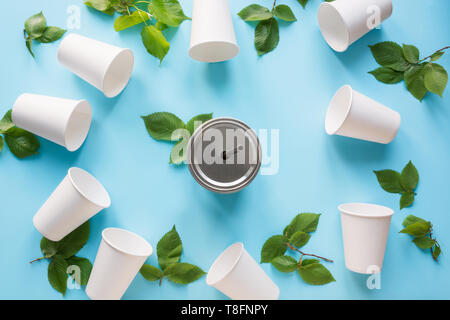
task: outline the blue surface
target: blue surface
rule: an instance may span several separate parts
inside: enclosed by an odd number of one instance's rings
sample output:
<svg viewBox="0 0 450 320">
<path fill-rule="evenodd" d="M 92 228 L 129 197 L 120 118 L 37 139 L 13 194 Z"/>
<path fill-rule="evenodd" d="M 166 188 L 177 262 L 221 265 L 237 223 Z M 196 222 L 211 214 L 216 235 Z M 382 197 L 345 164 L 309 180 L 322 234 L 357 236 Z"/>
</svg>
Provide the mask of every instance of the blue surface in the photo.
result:
<svg viewBox="0 0 450 320">
<path fill-rule="evenodd" d="M 3 4 L 4 15 L 0 21 L 3 48 L 0 52 L 1 115 L 7 111 L 21 93 L 28 92 L 90 101 L 94 111 L 94 122 L 87 140 L 79 151 L 72 153 L 42 138 L 40 154 L 25 160 L 18 160 L 5 148 L 0 155 L 0 245 L 2 260 L 0 267 L 0 299 L 61 299 L 61 295 L 51 288 L 47 280 L 47 261 L 29 265 L 28 261 L 41 255 L 39 247 L 41 236 L 32 226 L 32 216 L 52 192 L 71 166 L 79 166 L 94 174 L 106 187 L 112 197 L 112 206 L 91 219 L 91 239 L 79 254 L 93 261 L 101 238 L 101 229 L 112 226 L 125 228 L 144 236 L 153 246 L 175 224 L 185 245 L 182 261 L 195 263 L 206 271 L 220 252 L 235 241 L 243 241 L 250 254 L 259 261 L 261 246 L 268 237 L 281 231 L 298 212 L 306 211 L 322 213 L 319 226 L 305 250 L 336 259 L 333 264 L 326 264 L 338 282 L 323 286 L 312 286 L 303 282 L 297 274 L 282 274 L 267 263 L 261 266 L 281 289 L 280 299 L 450 299 L 450 267 L 448 256 L 450 243 L 448 198 L 450 193 L 450 89 L 445 90 L 444 99 L 430 93 L 421 104 L 412 97 L 402 84 L 390 86 L 379 83 L 367 72 L 378 67 L 367 46 L 385 40 L 416 44 L 424 57 L 449 43 L 450 13 L 447 0 L 394 0 L 394 14 L 383 25 L 354 44 L 344 53 L 334 53 L 321 37 L 316 17 L 319 0 L 310 1 L 305 11 L 295 0 L 278 1 L 290 5 L 299 20 L 293 24 L 281 23 L 279 47 L 273 52 L 258 59 L 253 44 L 254 25 L 241 21 L 236 13 L 252 1 L 230 1 L 234 25 L 241 53 L 228 63 L 204 64 L 191 60 L 188 56 L 190 21 L 167 33 L 172 48 L 162 64 L 145 51 L 140 39 L 140 26 L 117 34 L 112 27 L 113 19 L 84 7 L 81 0 L 28 0 L 19 2 L 10 1 Z M 187 167 L 175 167 L 167 163 L 172 145 L 155 141 L 148 136 L 140 116 L 158 111 L 171 111 L 185 120 L 200 113 L 213 112 L 215 117 L 228 116 L 241 119 L 256 129 L 280 129 L 280 169 L 275 176 L 258 176 L 248 188 L 234 195 L 218 195 L 201 188 L 189 174 Z M 64 27 L 68 16 L 65 12 L 71 3 L 81 7 L 81 34 L 133 50 L 136 58 L 135 72 L 126 90 L 117 98 L 109 99 L 58 64 L 56 58 L 58 44 L 34 45 L 36 61 L 27 53 L 22 35 L 23 20 L 43 9 L 49 24 Z M 381 290 L 367 290 L 365 276 L 345 270 L 338 207 L 343 202 L 371 202 L 389 206 L 397 211 L 393 217 L 381 280 Z M 401 113 L 402 123 L 398 136 L 389 146 L 326 135 L 323 123 L 328 102 L 339 87 L 345 83 Z M 123 299 L 222 299 L 226 297 L 205 283 L 205 278 L 187 286 L 176 285 L 164 280 L 163 286 L 148 282 L 138 275 L 126 293 Z M 399 196 L 386 193 L 379 187 L 372 170 L 389 168 L 400 170 L 411 159 L 421 174 L 414 207 L 399 211 Z M 444 253 L 439 263 L 413 245 L 409 236 L 397 233 L 406 214 L 414 214 L 432 221 Z M 83 290 L 71 290 L 65 299 L 87 299 Z M 188 15 L 192 13 L 192 0 L 182 0 L 182 5 Z M 446 53 L 439 63 L 450 69 L 450 54 Z M 157 260 L 154 254 L 148 261 L 155 265 Z M 272 0 L 258 1 L 270 7 Z"/>
</svg>

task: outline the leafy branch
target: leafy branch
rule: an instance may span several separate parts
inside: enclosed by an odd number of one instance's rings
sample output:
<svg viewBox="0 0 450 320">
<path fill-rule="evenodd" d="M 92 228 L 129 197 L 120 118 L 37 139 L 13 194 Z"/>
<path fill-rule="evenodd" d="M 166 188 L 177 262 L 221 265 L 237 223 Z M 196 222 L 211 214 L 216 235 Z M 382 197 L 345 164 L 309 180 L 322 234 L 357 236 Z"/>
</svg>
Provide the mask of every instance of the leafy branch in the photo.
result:
<svg viewBox="0 0 450 320">
<path fill-rule="evenodd" d="M 182 241 L 174 225 L 172 230 L 165 234 L 160 240 L 157 245 L 157 250 L 158 262 L 161 269 L 147 264 L 143 265 L 140 271 L 141 275 L 148 281 L 159 281 L 159 285 L 161 285 L 164 278 L 167 278 L 169 281 L 180 284 L 188 284 L 197 280 L 206 274 L 202 269 L 192 264 L 179 262 L 183 250 Z"/>
<path fill-rule="evenodd" d="M 261 251 L 261 263 L 271 263 L 277 269 L 282 272 L 288 273 L 296 270 L 304 281 L 313 285 L 323 285 L 335 281 L 335 279 L 326 267 L 321 264 L 319 259 L 329 262 L 334 261 L 315 254 L 306 253 L 299 249 L 308 243 L 311 236 L 309 233 L 316 231 L 319 222 L 320 214 L 308 213 L 300 213 L 292 221 L 284 230 L 282 235 L 275 235 L 269 238 L 264 244 Z M 288 249 L 292 251 L 300 253 L 300 257 L 298 261 L 293 257 L 285 254 Z M 305 259 L 304 256 L 318 258 L 316 259 Z"/>
<path fill-rule="evenodd" d="M 38 153 L 40 145 L 39 141 L 34 134 L 20 128 L 16 127 L 12 121 L 11 115 L 13 111 L 9 110 L 0 121 L 0 134 L 3 134 L 4 138 L 0 135 L 0 153 L 2 150 L 5 142 L 8 147 L 13 154 L 20 159 L 22 159 Z"/>
<path fill-rule="evenodd" d="M 433 226 L 430 222 L 418 217 L 412 215 L 408 215 L 403 223 L 404 229 L 399 232 L 401 233 L 405 233 L 410 235 L 414 237 L 412 241 L 415 245 L 421 249 L 426 250 L 430 249 L 433 258 L 437 263 L 438 258 L 441 253 L 441 248 L 438 242 L 434 236 L 433 238 Z"/>
<path fill-rule="evenodd" d="M 377 62 L 381 67 L 369 72 L 379 81 L 388 84 L 393 84 L 398 83 L 404 80 L 407 88 L 412 95 L 417 99 L 422 101 L 428 91 L 436 94 L 442 97 L 444 91 L 448 82 L 448 74 L 444 67 L 434 62 L 441 58 L 450 46 L 447 46 L 420 60 L 419 49 L 412 45 L 405 45 L 401 46 L 394 42 L 386 41 L 370 46 L 371 51 Z"/>
<path fill-rule="evenodd" d="M 161 63 L 168 52 L 170 48 L 170 44 L 166 39 L 162 31 L 170 27 L 178 27 L 183 21 L 192 19 L 185 15 L 178 0 L 138 0 L 85 0 L 84 3 L 88 6 L 96 10 L 112 16 L 117 12 L 122 15 L 115 19 L 114 25 L 114 29 L 118 32 L 143 23 L 141 34 L 142 41 L 145 47 L 150 54 L 159 59 Z"/>
</svg>

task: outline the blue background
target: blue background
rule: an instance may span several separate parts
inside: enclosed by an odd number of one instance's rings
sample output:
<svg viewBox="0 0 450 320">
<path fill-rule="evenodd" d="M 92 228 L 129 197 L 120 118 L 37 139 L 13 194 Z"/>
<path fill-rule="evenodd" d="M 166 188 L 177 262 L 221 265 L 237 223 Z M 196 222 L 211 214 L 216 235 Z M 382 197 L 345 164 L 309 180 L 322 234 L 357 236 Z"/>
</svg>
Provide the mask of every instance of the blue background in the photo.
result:
<svg viewBox="0 0 450 320">
<path fill-rule="evenodd" d="M 422 103 L 413 98 L 402 83 L 390 86 L 378 82 L 367 72 L 378 67 L 367 46 L 385 40 L 415 44 L 423 57 L 450 43 L 450 12 L 447 0 L 394 0 L 394 13 L 379 30 L 373 31 L 355 43 L 344 53 L 334 53 L 321 37 L 316 17 L 320 0 L 311 0 L 305 11 L 296 0 L 280 0 L 279 4 L 289 4 L 298 18 L 296 23 L 280 23 L 280 43 L 275 51 L 259 58 L 253 46 L 254 25 L 242 21 L 235 13 L 253 1 L 232 0 L 230 4 L 237 38 L 241 51 L 236 58 L 226 63 L 204 64 L 191 60 L 187 54 L 191 21 L 186 21 L 179 28 L 165 31 L 172 47 L 162 64 L 146 52 L 140 40 L 140 26 L 116 34 L 113 28 L 113 18 L 86 8 L 80 0 L 28 0 L 19 2 L 9 1 L 2 4 L 0 66 L 1 115 L 6 112 L 21 93 L 28 92 L 77 99 L 86 98 L 93 106 L 94 120 L 89 136 L 81 149 L 74 153 L 43 139 L 39 155 L 23 160 L 16 159 L 6 147 L 0 155 L 0 299 L 61 299 L 61 295 L 51 288 L 47 280 L 47 260 L 30 265 L 27 261 L 41 256 L 39 245 L 41 235 L 32 226 L 32 217 L 65 175 L 69 167 L 78 166 L 91 172 L 105 185 L 112 199 L 112 206 L 91 219 L 91 239 L 79 254 L 93 261 L 101 238 L 101 229 L 112 226 L 126 228 L 143 236 L 155 247 L 161 236 L 175 224 L 185 245 L 182 261 L 196 264 L 207 271 L 217 255 L 234 242 L 243 241 L 250 254 L 259 261 L 261 246 L 267 238 L 282 231 L 298 212 L 322 212 L 318 229 L 304 249 L 334 259 L 335 263 L 325 263 L 338 282 L 322 286 L 312 286 L 303 282 L 297 274 L 282 274 L 267 263 L 261 266 L 281 289 L 280 299 L 450 299 L 450 267 L 449 260 L 450 232 L 448 198 L 450 194 L 450 89 L 445 90 L 444 99 L 429 93 Z M 259 176 L 248 188 L 234 195 L 218 195 L 205 190 L 196 183 L 185 166 L 177 167 L 167 164 L 172 144 L 154 141 L 147 133 L 140 116 L 158 111 L 171 111 L 186 120 L 200 113 L 214 112 L 214 117 L 225 116 L 239 118 L 255 129 L 280 129 L 280 167 L 277 175 Z M 136 58 L 135 71 L 127 88 L 118 98 L 110 99 L 59 65 L 56 58 L 58 44 L 42 45 L 34 43 L 35 61 L 28 53 L 22 36 L 23 22 L 30 16 L 43 10 L 49 25 L 64 27 L 68 16 L 66 10 L 71 3 L 81 7 L 81 29 L 75 32 L 133 50 Z M 345 202 L 372 202 L 395 208 L 379 290 L 367 290 L 365 276 L 345 270 L 338 205 Z M 348 83 L 359 91 L 400 112 L 402 123 L 398 136 L 389 146 L 334 136 L 327 136 L 324 129 L 324 119 L 329 100 L 340 86 Z M 138 274 L 123 299 L 222 299 L 226 297 L 205 283 L 205 277 L 186 287 L 164 281 L 162 286 L 148 282 Z M 383 192 L 371 170 L 389 168 L 400 170 L 411 159 L 421 174 L 414 207 L 399 211 L 399 196 Z M 432 221 L 444 253 L 438 263 L 412 244 L 409 236 L 398 233 L 407 214 L 414 214 Z M 65 299 L 87 299 L 84 290 L 70 290 Z M 192 0 L 182 0 L 182 4 L 187 16 L 192 14 Z M 438 62 L 450 70 L 450 53 Z M 156 265 L 156 255 L 149 257 L 149 263 Z M 257 1 L 271 7 L 272 0 Z"/>
</svg>

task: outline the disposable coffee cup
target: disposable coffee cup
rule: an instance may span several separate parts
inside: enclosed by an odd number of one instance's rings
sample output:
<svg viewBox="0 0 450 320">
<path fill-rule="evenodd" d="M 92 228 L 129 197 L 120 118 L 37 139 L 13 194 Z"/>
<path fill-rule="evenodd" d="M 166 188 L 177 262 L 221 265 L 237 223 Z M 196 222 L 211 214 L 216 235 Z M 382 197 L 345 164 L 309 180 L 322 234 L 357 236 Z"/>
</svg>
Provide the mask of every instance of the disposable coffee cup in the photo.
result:
<svg viewBox="0 0 450 320">
<path fill-rule="evenodd" d="M 33 218 L 33 223 L 37 230 L 46 238 L 53 241 L 59 241 L 103 209 L 110 206 L 111 201 L 107 191 L 98 180 L 87 172 L 79 168 L 71 167 L 66 176 L 39 210 Z"/>
<path fill-rule="evenodd" d="M 349 85 L 345 85 L 336 92 L 331 101 L 326 115 L 325 126 L 327 134 L 332 135 L 338 135 L 360 139 L 384 144 L 388 144 L 395 138 L 400 126 L 401 118 L 399 113 L 360 93 L 354 90 Z"/>
<path fill-rule="evenodd" d="M 133 52 L 129 49 L 125 49 L 108 44 L 73 33 L 66 36 L 62 41 L 58 50 L 58 61 L 64 66 L 81 78 L 103 92 L 106 97 L 114 97 L 121 93 L 126 86 L 133 72 L 134 59 Z"/>
<path fill-rule="evenodd" d="M 45 96 L 25 93 L 19 96 L 12 109 L 12 120 L 16 126 L 26 130 L 60 145 L 65 147 L 68 151 L 75 151 L 83 144 L 88 134 L 90 128 L 92 117 L 92 110 L 88 101 L 84 100 L 72 100 Z"/>
<path fill-rule="evenodd" d="M 259 140 L 254 131 L 246 124 L 239 120 L 231 118 L 215 118 L 204 123 L 195 130 L 188 143 L 186 154 L 187 158 L 188 167 L 195 180 L 203 187 L 213 192 L 226 194 L 236 192 L 241 190 L 250 184 L 255 178 L 261 166 L 262 153 Z"/>
<path fill-rule="evenodd" d="M 320 6 L 318 12 L 318 20 L 320 29 L 323 36 L 330 47 L 336 51 L 341 52 L 345 51 L 351 44 L 373 29 L 377 27 L 385 20 L 391 16 L 393 9 L 392 4 L 392 0 L 336 0 L 332 2 L 323 2 Z"/>
<path fill-rule="evenodd" d="M 242 243 L 235 243 L 226 249 L 214 262 L 208 273 L 206 281 L 209 286 L 213 286 L 233 300 L 277 300 L 279 296 L 280 290 L 266 274 L 260 266 L 248 253 L 245 249 Z"/>
<path fill-rule="evenodd" d="M 377 273 L 381 271 L 383 263 L 385 251 L 389 230 L 391 218 L 394 212 L 392 209 L 379 205 L 363 203 L 349 203 L 338 206 L 341 213 L 341 221 L 346 268 L 354 272 L 365 274 Z"/>
<path fill-rule="evenodd" d="M 191 39 L 189 53 L 190 57 L 201 62 L 219 62 L 229 60 L 235 57 L 239 52 L 239 48 L 236 39 L 229 7 L 228 0 L 194 0 L 193 7 L 191 33 Z"/>
<path fill-rule="evenodd" d="M 94 300 L 120 300 L 148 257 L 152 254 L 153 250 L 152 246 L 142 237 L 129 231 L 117 228 L 108 228 L 103 230 L 102 234 L 102 238 L 86 289 L 86 293 L 88 297 Z"/>
</svg>

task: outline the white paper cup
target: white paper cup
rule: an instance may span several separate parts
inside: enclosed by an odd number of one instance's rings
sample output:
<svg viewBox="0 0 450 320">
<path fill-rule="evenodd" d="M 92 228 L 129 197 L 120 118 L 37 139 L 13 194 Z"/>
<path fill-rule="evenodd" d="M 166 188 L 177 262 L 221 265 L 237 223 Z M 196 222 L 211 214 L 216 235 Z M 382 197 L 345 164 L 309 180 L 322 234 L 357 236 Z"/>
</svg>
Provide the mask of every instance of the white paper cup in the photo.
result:
<svg viewBox="0 0 450 320">
<path fill-rule="evenodd" d="M 148 257 L 152 254 L 153 250 L 152 246 L 143 238 L 129 231 L 117 228 L 108 228 L 103 230 L 102 234 L 102 238 L 86 289 L 86 293 L 88 297 L 94 300 L 120 300 L 123 295 Z"/>
<path fill-rule="evenodd" d="M 235 36 L 228 0 L 194 0 L 193 7 L 191 33 L 191 39 L 189 53 L 190 57 L 201 62 L 217 62 L 229 60 L 236 56 L 239 52 L 239 48 Z"/>
<path fill-rule="evenodd" d="M 318 20 L 320 29 L 323 36 L 330 47 L 336 51 L 343 52 L 354 42 L 379 25 L 385 20 L 391 16 L 393 8 L 392 5 L 392 0 L 337 0 L 332 2 L 323 2 L 320 6 L 318 12 Z"/>
<path fill-rule="evenodd" d="M 380 205 L 361 203 L 348 203 L 343 204 L 338 207 L 341 213 L 341 220 L 346 268 L 354 272 L 365 274 L 375 273 L 381 271 L 383 263 L 384 256 L 389 230 L 391 218 L 394 212 L 392 209 Z"/>
<path fill-rule="evenodd" d="M 332 135 L 338 135 L 385 144 L 389 143 L 395 138 L 400 126 L 401 118 L 399 113 L 354 90 L 349 85 L 345 85 L 336 92 L 331 101 L 326 115 L 325 126 L 327 134 Z"/>
<path fill-rule="evenodd" d="M 53 142 L 63 146 L 70 151 L 75 151 L 82 145 L 86 138 L 90 128 L 92 117 L 92 110 L 88 101 L 84 100 L 73 100 L 30 94 L 23 94 L 16 99 L 12 111 L 12 120 L 17 127 L 24 129 Z"/>
<path fill-rule="evenodd" d="M 87 172 L 79 168 L 71 167 L 66 176 L 43 205 L 33 218 L 33 223 L 37 230 L 46 238 L 53 241 L 59 241 L 100 211 L 105 208 L 109 207 L 111 202 L 108 193 L 102 185 L 91 175 Z"/>
<path fill-rule="evenodd" d="M 58 61 L 64 66 L 84 80 L 103 92 L 106 97 L 114 97 L 121 93 L 126 86 L 130 78 L 133 71 L 134 59 L 133 53 L 130 49 L 126 49 L 114 46 L 73 33 L 66 36 L 62 41 L 58 50 Z"/>
<path fill-rule="evenodd" d="M 235 243 L 229 247 L 215 260 L 208 273 L 206 280 L 207 284 L 214 287 L 229 297 L 234 300 L 277 300 L 279 296 L 279 289 L 266 274 L 260 266 L 248 253 L 245 249 L 242 243 Z"/>
</svg>

